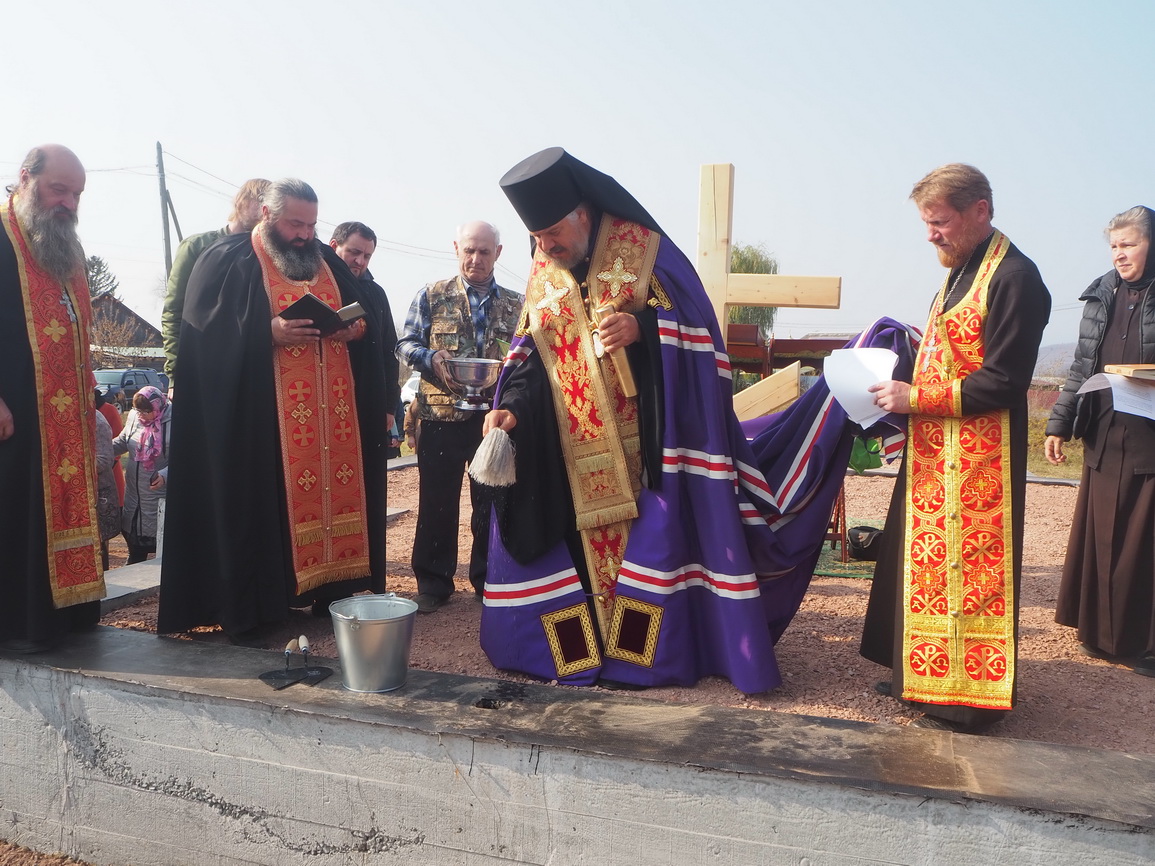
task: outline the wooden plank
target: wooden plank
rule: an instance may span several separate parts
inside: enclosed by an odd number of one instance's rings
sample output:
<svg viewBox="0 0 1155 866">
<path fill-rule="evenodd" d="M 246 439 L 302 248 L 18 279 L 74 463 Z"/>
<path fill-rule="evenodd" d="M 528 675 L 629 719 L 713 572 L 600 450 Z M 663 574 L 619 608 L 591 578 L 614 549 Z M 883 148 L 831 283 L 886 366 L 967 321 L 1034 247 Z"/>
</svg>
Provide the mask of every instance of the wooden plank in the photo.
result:
<svg viewBox="0 0 1155 866">
<path fill-rule="evenodd" d="M 734 165 L 728 164 L 706 164 L 701 167 L 700 186 L 698 250 L 696 267 L 720 323 L 724 321 L 723 312 L 726 303 L 730 258 L 733 200 Z"/>
<path fill-rule="evenodd" d="M 750 420 L 779 410 L 796 400 L 800 394 L 800 363 L 796 362 L 790 366 L 778 371 L 756 384 L 734 396 L 734 409 L 740 421 Z"/>
<path fill-rule="evenodd" d="M 841 278 L 828 276 L 801 276 L 754 274 L 729 274 L 726 302 L 729 306 L 754 306 L 799 307 L 827 309 L 838 309 L 840 305 Z"/>
<path fill-rule="evenodd" d="M 1155 364 L 1107 364 L 1104 368 L 1104 372 L 1122 375 L 1126 377 L 1147 380 L 1155 380 Z"/>
</svg>

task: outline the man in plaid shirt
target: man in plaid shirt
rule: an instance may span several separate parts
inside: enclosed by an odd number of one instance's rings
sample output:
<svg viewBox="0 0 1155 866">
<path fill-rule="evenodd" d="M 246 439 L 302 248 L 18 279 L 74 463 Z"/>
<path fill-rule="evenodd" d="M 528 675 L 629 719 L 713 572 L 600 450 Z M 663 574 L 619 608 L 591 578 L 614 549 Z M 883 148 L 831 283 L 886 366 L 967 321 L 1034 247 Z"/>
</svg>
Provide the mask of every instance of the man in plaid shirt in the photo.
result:
<svg viewBox="0 0 1155 866">
<path fill-rule="evenodd" d="M 484 413 L 457 409 L 454 404 L 458 396 L 447 383 L 444 361 L 453 357 L 502 359 L 517 327 L 524 296 L 497 285 L 493 272 L 502 248 L 496 227 L 478 220 L 458 227 L 454 248 L 459 262 L 459 273 L 451 278 L 426 285 L 414 298 L 397 345 L 397 358 L 422 374 L 422 384 L 416 399 L 422 432 L 416 448 L 420 473 L 418 519 L 411 563 L 418 582 L 418 611 L 428 614 L 445 604 L 453 592 L 457 558 L 460 492 L 465 468 L 480 443 Z M 473 540 L 468 575 L 477 597 L 483 595 L 488 551 L 489 503 L 471 479 L 472 529 Z"/>
</svg>

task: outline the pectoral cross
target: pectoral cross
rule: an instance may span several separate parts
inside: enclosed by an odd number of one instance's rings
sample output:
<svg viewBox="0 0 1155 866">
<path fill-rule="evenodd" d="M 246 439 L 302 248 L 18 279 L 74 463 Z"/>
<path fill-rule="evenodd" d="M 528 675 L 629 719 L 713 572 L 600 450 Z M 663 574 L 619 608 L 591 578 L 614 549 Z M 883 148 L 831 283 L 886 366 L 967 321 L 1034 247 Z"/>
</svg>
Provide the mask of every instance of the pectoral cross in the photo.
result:
<svg viewBox="0 0 1155 866">
<path fill-rule="evenodd" d="M 932 358 L 939 346 L 939 341 L 937 335 L 937 330 L 932 328 L 931 332 L 927 336 L 919 350 L 923 354 L 922 371 L 926 372 L 932 362 Z"/>
<path fill-rule="evenodd" d="M 62 285 L 60 304 L 65 307 L 65 309 L 70 320 L 74 323 L 78 320 L 70 297 L 66 288 Z"/>
</svg>

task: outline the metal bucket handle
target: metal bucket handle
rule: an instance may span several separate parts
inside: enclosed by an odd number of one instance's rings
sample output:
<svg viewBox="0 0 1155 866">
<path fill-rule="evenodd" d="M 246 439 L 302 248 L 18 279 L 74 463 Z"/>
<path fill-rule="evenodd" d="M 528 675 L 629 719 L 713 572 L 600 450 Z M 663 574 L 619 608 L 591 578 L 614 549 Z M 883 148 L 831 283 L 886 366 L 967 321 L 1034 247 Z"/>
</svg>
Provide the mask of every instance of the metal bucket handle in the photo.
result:
<svg viewBox="0 0 1155 866">
<path fill-rule="evenodd" d="M 360 621 L 356 614 L 348 616 L 335 611 L 329 612 L 334 616 L 349 623 L 349 629 L 355 631 L 360 629 Z M 388 598 L 397 598 L 396 592 L 381 593 L 381 597 Z"/>
</svg>

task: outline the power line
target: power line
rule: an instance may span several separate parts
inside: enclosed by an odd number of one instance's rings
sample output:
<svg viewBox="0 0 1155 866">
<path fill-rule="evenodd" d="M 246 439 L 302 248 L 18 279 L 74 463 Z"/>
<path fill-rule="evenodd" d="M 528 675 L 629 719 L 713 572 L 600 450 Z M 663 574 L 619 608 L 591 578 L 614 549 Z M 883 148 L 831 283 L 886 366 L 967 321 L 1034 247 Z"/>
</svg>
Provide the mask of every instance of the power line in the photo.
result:
<svg viewBox="0 0 1155 866">
<path fill-rule="evenodd" d="M 148 166 L 126 166 L 115 168 L 86 168 L 85 172 L 90 174 L 93 173 L 112 173 L 121 172 L 139 174 L 155 175 L 155 170 Z"/>
<path fill-rule="evenodd" d="M 224 179 L 180 157 L 166 150 L 165 149 L 164 153 L 192 168 L 205 174 L 235 189 L 240 185 Z"/>
</svg>

